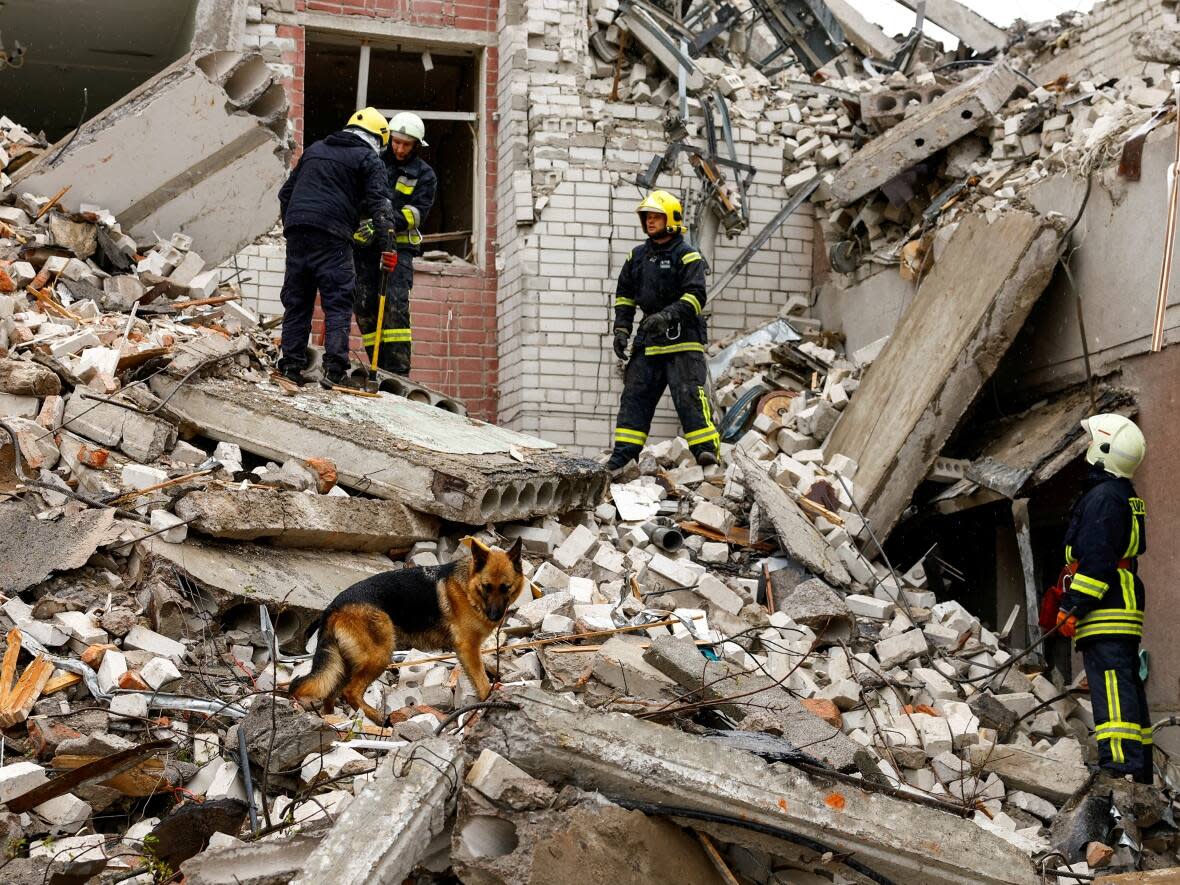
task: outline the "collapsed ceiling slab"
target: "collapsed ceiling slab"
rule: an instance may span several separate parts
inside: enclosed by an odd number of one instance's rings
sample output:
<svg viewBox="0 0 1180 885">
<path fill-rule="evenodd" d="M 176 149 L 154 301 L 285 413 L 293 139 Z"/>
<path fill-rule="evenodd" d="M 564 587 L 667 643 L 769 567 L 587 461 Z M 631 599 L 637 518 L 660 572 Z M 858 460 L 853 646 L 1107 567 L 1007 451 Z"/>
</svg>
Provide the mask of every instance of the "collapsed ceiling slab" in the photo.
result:
<svg viewBox="0 0 1180 885">
<path fill-rule="evenodd" d="M 254 454 L 282 462 L 290 458 L 330 458 L 335 463 L 341 485 L 456 522 L 475 524 L 595 507 L 603 498 L 609 478 L 604 468 L 590 460 L 570 457 L 552 443 L 390 394 L 373 397 L 306 391 L 297 397 L 286 397 L 277 387 L 220 379 L 180 384 L 166 375 L 154 377 L 152 387 L 176 413 L 213 439 L 234 443 Z"/>
<path fill-rule="evenodd" d="M 843 454 L 857 461 L 856 498 L 879 533 L 889 533 L 980 389 L 993 372 L 1051 278 L 1062 233 L 1047 218 L 1025 211 L 1010 211 L 989 222 L 986 216 L 972 214 L 959 224 L 940 259 L 929 272 L 878 359 L 867 372 L 858 391 L 825 444 L 826 455 Z"/>
<path fill-rule="evenodd" d="M 152 242 L 156 233 L 180 231 L 193 238 L 207 262 L 214 266 L 272 228 L 278 214 L 277 193 L 287 174 L 287 105 L 284 88 L 258 53 L 224 52 L 185 56 L 82 125 L 75 135 L 68 136 L 14 176 L 16 190 L 48 195 L 70 186 L 60 203 L 70 211 L 78 211 L 82 201 L 103 206 L 117 217 L 124 230 L 141 242 Z"/>
</svg>

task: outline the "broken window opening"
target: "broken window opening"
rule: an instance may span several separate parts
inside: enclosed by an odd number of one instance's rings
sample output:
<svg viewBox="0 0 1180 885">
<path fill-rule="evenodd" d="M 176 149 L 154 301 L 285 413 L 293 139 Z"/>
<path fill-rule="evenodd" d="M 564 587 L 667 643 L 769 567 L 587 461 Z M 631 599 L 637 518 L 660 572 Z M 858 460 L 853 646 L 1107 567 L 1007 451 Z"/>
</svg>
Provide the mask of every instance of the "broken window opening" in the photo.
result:
<svg viewBox="0 0 1180 885">
<path fill-rule="evenodd" d="M 389 118 L 401 111 L 411 111 L 424 119 L 428 146 L 419 147 L 420 156 L 434 169 L 439 179 L 435 204 L 422 227 L 424 251 L 439 250 L 476 264 L 479 258 L 475 245 L 480 239 L 481 222 L 478 195 L 483 180 L 480 150 L 478 102 L 480 77 L 480 59 L 475 49 L 457 54 L 400 46 L 389 48 L 308 35 L 305 81 L 304 144 L 309 144 L 339 129 L 357 107 L 374 106 Z"/>
</svg>

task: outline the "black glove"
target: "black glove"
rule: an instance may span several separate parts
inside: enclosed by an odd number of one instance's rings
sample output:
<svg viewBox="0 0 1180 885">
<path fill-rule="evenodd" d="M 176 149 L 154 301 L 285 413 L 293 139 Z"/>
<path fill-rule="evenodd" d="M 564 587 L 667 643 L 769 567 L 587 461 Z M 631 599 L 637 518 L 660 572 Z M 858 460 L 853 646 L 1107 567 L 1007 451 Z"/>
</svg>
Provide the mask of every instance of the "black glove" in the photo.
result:
<svg viewBox="0 0 1180 885">
<path fill-rule="evenodd" d="M 627 350 L 630 337 L 630 331 L 621 327 L 614 329 L 614 338 L 613 347 L 615 355 L 621 360 L 627 360 Z"/>
<path fill-rule="evenodd" d="M 664 335 L 673 324 L 674 320 L 665 311 L 661 311 L 650 316 L 645 319 L 642 325 L 641 331 L 648 337 L 656 337 Z"/>
</svg>

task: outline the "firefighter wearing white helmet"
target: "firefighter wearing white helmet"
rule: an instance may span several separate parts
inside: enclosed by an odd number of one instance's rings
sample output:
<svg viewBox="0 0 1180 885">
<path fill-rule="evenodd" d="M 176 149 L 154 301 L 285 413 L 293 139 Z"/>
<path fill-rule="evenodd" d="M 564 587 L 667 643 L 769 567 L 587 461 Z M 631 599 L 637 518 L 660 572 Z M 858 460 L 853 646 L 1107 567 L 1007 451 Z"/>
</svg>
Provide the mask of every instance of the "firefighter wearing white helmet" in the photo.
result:
<svg viewBox="0 0 1180 885">
<path fill-rule="evenodd" d="M 1153 740 L 1145 692 L 1140 673 L 1139 649 L 1143 633 L 1146 590 L 1138 574 L 1138 557 L 1146 551 L 1146 507 L 1130 481 L 1147 452 L 1143 434 L 1133 421 L 1116 414 L 1098 414 L 1080 422 L 1090 438 L 1085 460 L 1091 465 L 1083 486 L 1083 493 L 1073 508 L 1065 539 L 1065 587 L 1057 620 L 1060 633 L 1072 637 L 1082 655 L 1090 688 L 1100 768 L 1113 776 L 1133 775 L 1136 781 L 1150 784 L 1153 780 Z"/>
<path fill-rule="evenodd" d="M 435 201 L 437 182 L 435 171 L 418 155 L 418 148 L 427 146 L 423 120 L 413 113 L 399 112 L 389 120 L 389 151 L 385 157 L 392 201 L 394 230 L 398 260 L 387 284 L 387 302 L 380 330 L 378 326 L 380 294 L 380 264 L 374 251 L 365 241 L 364 229 L 357 232 L 355 245 L 358 274 L 356 313 L 364 344 L 370 356 L 377 349 L 379 368 L 401 375 L 409 375 L 411 369 L 412 331 L 410 312 L 410 296 L 413 284 L 413 259 L 420 254 L 423 237 L 421 230 Z M 376 347 L 378 334 L 381 338 L 380 347 Z"/>
<path fill-rule="evenodd" d="M 703 350 L 707 340 L 706 325 L 701 312 L 706 300 L 705 280 L 707 261 L 683 239 L 683 210 L 680 201 L 667 191 L 657 190 L 648 194 L 636 208 L 647 239 L 629 253 L 619 275 L 614 304 L 614 351 L 620 360 L 626 359 L 636 310 L 644 312 L 626 370 L 609 469 L 616 472 L 639 455 L 647 438 L 654 412 L 666 388 L 670 389 L 685 438 L 697 462 L 705 466 L 717 464 L 720 438 L 712 420 L 710 402 L 705 388 L 707 373 Z"/>
</svg>

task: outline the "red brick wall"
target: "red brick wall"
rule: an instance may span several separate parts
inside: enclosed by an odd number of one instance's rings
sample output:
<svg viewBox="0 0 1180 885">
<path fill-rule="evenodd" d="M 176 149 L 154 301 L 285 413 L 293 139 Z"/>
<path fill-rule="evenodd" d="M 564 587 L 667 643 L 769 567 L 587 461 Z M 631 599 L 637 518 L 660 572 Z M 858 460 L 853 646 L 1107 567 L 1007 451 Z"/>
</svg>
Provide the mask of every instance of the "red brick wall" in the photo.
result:
<svg viewBox="0 0 1180 885">
<path fill-rule="evenodd" d="M 494 45 L 486 49 L 487 89 L 483 119 L 487 147 L 484 201 L 486 239 L 479 247 L 482 267 L 447 267 L 442 273 L 416 269 L 411 308 L 414 335 L 412 379 L 466 402 L 470 415 L 493 422 L 496 418 L 498 399 L 498 358 L 496 332 L 496 279 L 494 254 L 496 163 L 494 114 L 496 109 L 497 50 Z M 495 32 L 499 0 L 301 0 L 297 9 L 349 16 L 380 17 L 427 27 L 442 27 Z M 297 50 L 283 61 L 294 66 L 294 76 L 286 85 L 296 140 L 296 157 L 303 146 L 303 84 L 306 44 L 303 26 L 282 25 L 277 28 L 278 35 L 296 40 Z M 317 308 L 312 340 L 322 341 L 322 319 Z M 354 323 L 352 347 L 355 352 L 363 353 L 359 332 Z"/>
</svg>

